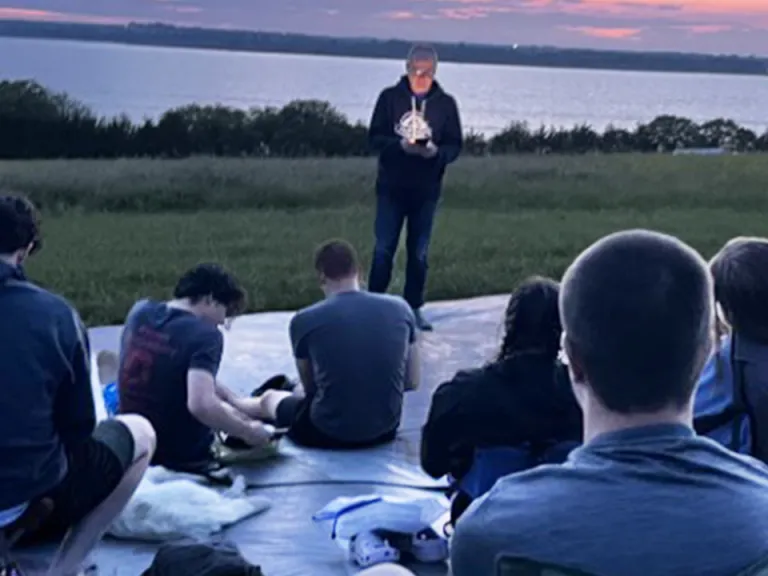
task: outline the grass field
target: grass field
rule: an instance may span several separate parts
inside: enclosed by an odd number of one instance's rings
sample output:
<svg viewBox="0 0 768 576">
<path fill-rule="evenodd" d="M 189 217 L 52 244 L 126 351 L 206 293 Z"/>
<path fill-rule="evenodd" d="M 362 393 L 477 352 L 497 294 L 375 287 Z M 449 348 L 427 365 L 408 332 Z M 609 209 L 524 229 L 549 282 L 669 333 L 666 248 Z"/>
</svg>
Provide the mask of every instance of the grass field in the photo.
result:
<svg viewBox="0 0 768 576">
<path fill-rule="evenodd" d="M 200 158 L 187 160 L 0 162 L 0 187 L 26 193 L 43 208 L 46 247 L 29 265 L 30 277 L 72 299 L 90 325 L 121 322 L 132 301 L 143 296 L 166 297 L 182 270 L 200 261 L 216 259 L 235 271 L 250 290 L 250 310 L 293 309 L 313 301 L 319 296 L 311 269 L 312 250 L 319 241 L 339 235 L 354 242 L 367 266 L 372 246 L 374 161 L 367 159 L 331 160 L 232 160 Z M 589 243 L 608 232 L 631 227 L 646 227 L 677 234 L 709 257 L 727 239 L 739 234 L 768 235 L 768 163 L 764 156 L 719 157 L 613 156 L 463 159 L 450 169 L 431 249 L 429 300 L 509 291 L 524 276 L 535 273 L 559 276 L 573 257 Z M 393 291 L 401 290 L 403 258 L 401 254 Z"/>
</svg>

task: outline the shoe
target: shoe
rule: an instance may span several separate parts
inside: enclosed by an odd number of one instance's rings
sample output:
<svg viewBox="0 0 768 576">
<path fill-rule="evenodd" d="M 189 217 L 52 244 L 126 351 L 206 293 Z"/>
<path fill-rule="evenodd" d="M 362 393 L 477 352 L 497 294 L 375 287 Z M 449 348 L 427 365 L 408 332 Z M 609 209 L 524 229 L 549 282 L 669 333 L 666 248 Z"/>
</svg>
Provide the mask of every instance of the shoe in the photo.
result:
<svg viewBox="0 0 768 576">
<path fill-rule="evenodd" d="M 362 532 L 351 539 L 349 545 L 349 556 L 355 564 L 362 568 L 366 568 L 384 563 L 397 563 L 400 559 L 400 552 L 390 545 L 388 541 L 381 537 L 375 532 Z"/>
<path fill-rule="evenodd" d="M 25 576 L 19 567 L 19 566 L 14 563 L 9 563 L 0 565 L 0 576 Z"/>
<path fill-rule="evenodd" d="M 270 378 L 257 388 L 252 391 L 250 395 L 252 397 L 259 397 L 269 390 L 273 390 L 293 392 L 296 387 L 296 383 L 291 381 L 287 376 L 280 374 Z"/>
<path fill-rule="evenodd" d="M 407 534 L 383 531 L 378 533 L 379 537 L 387 542 L 400 553 L 401 557 L 411 557 L 417 561 L 423 563 L 441 563 L 448 559 L 449 555 L 448 540 L 440 536 L 431 527 L 414 534 Z"/>
<path fill-rule="evenodd" d="M 416 324 L 420 331 L 433 331 L 433 327 L 423 316 L 420 309 L 416 309 L 414 312 L 416 320 Z"/>
</svg>

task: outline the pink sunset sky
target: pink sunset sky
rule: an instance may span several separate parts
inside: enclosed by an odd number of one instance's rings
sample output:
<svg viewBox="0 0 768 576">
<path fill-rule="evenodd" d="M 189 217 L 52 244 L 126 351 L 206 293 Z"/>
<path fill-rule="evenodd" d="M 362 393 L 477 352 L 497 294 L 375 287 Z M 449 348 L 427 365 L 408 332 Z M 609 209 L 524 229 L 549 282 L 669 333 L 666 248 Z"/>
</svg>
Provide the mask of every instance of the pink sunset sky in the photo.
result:
<svg viewBox="0 0 768 576">
<path fill-rule="evenodd" d="M 768 0 L 0 0 L 0 18 L 103 23 L 126 23 L 132 21 L 160 21 L 182 25 L 305 33 L 323 35 L 415 39 L 437 41 L 507 44 L 531 44 L 613 49 L 660 50 L 768 55 Z"/>
</svg>

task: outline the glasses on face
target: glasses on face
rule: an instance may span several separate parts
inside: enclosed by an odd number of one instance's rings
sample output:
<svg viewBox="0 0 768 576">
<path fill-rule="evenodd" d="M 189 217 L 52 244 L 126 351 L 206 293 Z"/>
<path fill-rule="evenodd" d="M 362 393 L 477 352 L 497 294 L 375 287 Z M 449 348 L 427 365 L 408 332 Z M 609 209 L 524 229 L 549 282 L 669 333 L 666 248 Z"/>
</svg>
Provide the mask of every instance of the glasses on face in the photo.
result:
<svg viewBox="0 0 768 576">
<path fill-rule="evenodd" d="M 430 67 L 413 66 L 409 66 L 408 71 L 409 75 L 420 78 L 430 78 L 430 79 L 434 77 L 434 68 Z"/>
</svg>

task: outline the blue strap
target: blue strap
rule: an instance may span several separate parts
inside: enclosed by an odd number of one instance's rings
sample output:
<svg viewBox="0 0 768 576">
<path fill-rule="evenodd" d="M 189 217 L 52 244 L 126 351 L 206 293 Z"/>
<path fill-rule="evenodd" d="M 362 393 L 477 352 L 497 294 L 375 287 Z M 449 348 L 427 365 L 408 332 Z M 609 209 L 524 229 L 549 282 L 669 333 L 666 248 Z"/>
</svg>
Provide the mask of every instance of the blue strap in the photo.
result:
<svg viewBox="0 0 768 576">
<path fill-rule="evenodd" d="M 375 503 L 381 502 L 384 498 L 377 496 L 360 501 L 354 502 L 346 506 L 335 512 L 329 512 L 314 515 L 313 518 L 316 521 L 321 521 L 331 519 L 333 519 L 332 533 L 331 534 L 332 539 L 336 539 L 337 531 L 337 525 L 339 520 L 343 515 Z"/>
</svg>

